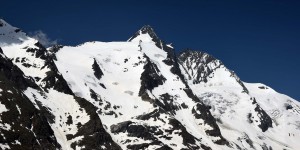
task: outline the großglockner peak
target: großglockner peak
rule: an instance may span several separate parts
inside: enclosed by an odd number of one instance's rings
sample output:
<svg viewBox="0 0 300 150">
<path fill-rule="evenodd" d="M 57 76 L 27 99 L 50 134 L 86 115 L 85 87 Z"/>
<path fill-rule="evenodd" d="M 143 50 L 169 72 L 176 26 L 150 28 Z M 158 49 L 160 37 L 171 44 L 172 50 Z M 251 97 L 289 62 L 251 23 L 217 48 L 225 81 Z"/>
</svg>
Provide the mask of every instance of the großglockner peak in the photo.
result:
<svg viewBox="0 0 300 150">
<path fill-rule="evenodd" d="M 166 51 L 172 55 L 173 55 L 174 51 L 173 46 L 172 48 L 171 44 L 167 44 L 158 37 L 153 28 L 149 25 L 145 25 L 139 30 L 131 37 L 127 40 L 130 41 L 148 42 L 154 42 L 157 47 Z"/>
<path fill-rule="evenodd" d="M 1 56 L 0 69 L 0 149 L 39 149 L 46 145 L 55 149 L 214 149 L 260 149 L 264 150 L 277 149 L 295 149 L 299 148 L 300 130 L 300 106 L 299 102 L 285 95 L 278 93 L 271 88 L 263 84 L 243 82 L 219 60 L 204 52 L 189 50 L 176 56 L 173 48 L 161 40 L 150 26 L 145 26 L 135 33 L 128 41 L 120 42 L 87 42 L 77 46 L 55 46 L 47 49 L 36 40 L 29 37 L 25 34 L 1 20 L 0 29 Z"/>
<path fill-rule="evenodd" d="M 160 41 L 160 40 L 154 31 L 154 29 L 149 25 L 145 25 L 130 38 L 129 37 L 128 41 L 140 40 L 145 41 L 152 41 L 156 42 Z M 141 35 L 146 35 L 144 36 L 148 35 L 150 37 L 144 37 Z M 138 37 L 140 38 L 137 38 Z"/>
</svg>

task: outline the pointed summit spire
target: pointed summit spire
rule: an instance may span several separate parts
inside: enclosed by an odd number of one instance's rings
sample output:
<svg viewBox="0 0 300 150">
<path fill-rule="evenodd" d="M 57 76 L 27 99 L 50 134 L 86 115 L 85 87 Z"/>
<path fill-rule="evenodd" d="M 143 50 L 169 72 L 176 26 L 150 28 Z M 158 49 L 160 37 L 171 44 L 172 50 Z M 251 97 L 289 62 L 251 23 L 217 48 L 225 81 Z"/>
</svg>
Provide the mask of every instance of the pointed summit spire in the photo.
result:
<svg viewBox="0 0 300 150">
<path fill-rule="evenodd" d="M 130 38 L 129 39 L 128 41 L 140 40 L 144 41 L 143 40 L 149 41 L 150 40 L 154 41 L 154 42 L 159 40 L 159 39 L 155 32 L 154 33 L 154 29 L 149 25 L 146 25 L 144 26 L 139 30 Z M 145 35 L 143 38 L 141 38 L 137 39 L 137 38 L 142 36 Z M 148 39 L 146 36 L 146 35 L 149 35 Z"/>
<path fill-rule="evenodd" d="M 146 33 L 150 35 L 150 37 L 154 38 L 154 37 L 158 38 L 155 32 L 154 33 L 154 29 L 149 25 L 144 25 L 146 26 L 143 26 L 140 30 L 142 34 L 146 34 Z"/>
<path fill-rule="evenodd" d="M 139 30 L 130 38 L 129 37 L 128 42 L 138 42 L 136 41 L 143 42 L 154 42 L 156 46 L 168 52 L 173 52 L 173 47 L 168 45 L 158 37 L 153 28 L 149 25 L 145 25 Z"/>
<path fill-rule="evenodd" d="M 149 25 L 145 25 L 139 30 L 130 38 L 129 38 L 128 42 L 139 42 L 139 45 L 144 42 L 149 43 L 153 43 L 159 48 L 168 53 L 168 57 L 164 62 L 168 64 L 169 65 L 175 64 L 177 57 L 176 59 L 175 50 L 170 44 L 167 44 L 158 37 L 154 31 L 154 29 Z"/>
<path fill-rule="evenodd" d="M 153 31 L 153 28 L 149 25 L 145 25 L 139 30 L 144 30 Z"/>
</svg>

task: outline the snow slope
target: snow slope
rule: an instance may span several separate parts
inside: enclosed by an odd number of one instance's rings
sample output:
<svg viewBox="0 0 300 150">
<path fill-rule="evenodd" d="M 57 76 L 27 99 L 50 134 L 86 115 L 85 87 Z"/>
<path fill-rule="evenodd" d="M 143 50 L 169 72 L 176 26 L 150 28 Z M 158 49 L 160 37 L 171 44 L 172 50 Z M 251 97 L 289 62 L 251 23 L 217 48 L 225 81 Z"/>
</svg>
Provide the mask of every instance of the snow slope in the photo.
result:
<svg viewBox="0 0 300 150">
<path fill-rule="evenodd" d="M 173 118 L 185 127 L 184 130 L 188 130 L 188 134 L 192 134 L 192 138 L 199 139 L 203 138 L 202 142 L 214 146 L 213 142 L 221 139 L 217 137 L 209 139 L 204 138 L 206 135 L 205 130 L 210 129 L 209 125 L 198 126 L 191 109 L 197 104 L 184 92 L 185 85 L 179 78 L 170 71 L 171 67 L 163 62 L 168 57 L 167 52 L 157 47 L 148 34 L 141 34 L 143 35 L 129 42 L 90 42 L 74 47 L 67 46 L 60 49 L 56 54 L 57 61 L 55 63 L 72 90 L 75 94 L 88 100 L 96 106 L 100 117 L 106 127 L 109 133 L 110 131 L 112 136 L 124 149 L 147 143 L 147 148 L 150 149 L 157 147 L 167 146 L 174 149 L 179 148 L 188 148 L 189 145 L 180 144 L 185 137 L 181 137 L 175 134 L 169 134 L 165 131 L 174 127 L 169 123 Z M 146 128 L 157 128 L 163 131 L 161 137 L 168 136 L 165 140 L 151 131 L 149 136 L 155 136 L 149 140 L 138 136 L 133 138 L 129 135 L 111 133 L 114 131 L 108 130 L 118 124 L 127 121 L 132 121 L 137 127 Z M 141 96 L 141 88 L 143 80 L 143 73 L 147 68 L 147 64 L 155 68 L 154 76 L 158 75 L 158 82 L 162 84 L 154 88 L 145 89 L 149 99 L 146 99 Z M 159 120 L 152 118 L 156 121 L 150 120 L 139 120 L 139 116 L 158 111 L 158 109 L 163 109 L 159 116 Z M 94 64 L 100 68 L 101 78 L 97 78 L 97 73 L 95 68 L 93 68 Z M 180 108 L 183 103 L 189 107 L 188 111 Z M 156 107 L 157 103 L 161 104 L 161 107 Z M 158 140 L 158 143 L 152 143 Z M 192 121 L 194 123 L 186 123 Z"/>
<path fill-rule="evenodd" d="M 104 130 L 100 119 L 96 114 L 94 106 L 83 99 L 75 96 L 68 86 L 66 81 L 62 78 L 61 74 L 57 69 L 53 61 L 53 51 L 55 51 L 56 47 L 51 48 L 47 50 L 36 40 L 26 36 L 26 34 L 16 30 L 16 28 L 11 26 L 4 21 L 0 20 L 2 27 L 0 27 L 1 43 L 0 47 L 4 55 L 8 57 L 22 72 L 24 78 L 29 79 L 33 82 L 30 86 L 26 85 L 22 85 L 22 94 L 31 101 L 35 108 L 44 115 L 52 128 L 51 132 L 54 132 L 55 138 L 60 145 L 58 148 L 67 149 L 80 149 L 85 148 L 90 149 L 96 147 L 100 147 L 110 149 L 121 149 L 112 140 L 109 134 Z M 100 137 L 103 139 L 95 139 L 95 137 Z"/>
<path fill-rule="evenodd" d="M 279 93 L 264 85 L 260 84 L 253 84 L 241 82 L 234 73 L 226 68 L 222 62 L 203 52 L 191 51 L 186 51 L 179 56 L 182 72 L 183 72 L 188 83 L 196 95 L 207 105 L 211 107 L 210 111 L 217 120 L 223 134 L 225 138 L 236 142 L 241 148 L 252 149 L 264 149 L 264 147 L 271 147 L 274 149 L 296 149 L 300 146 L 297 142 L 299 139 L 299 127 L 297 127 L 297 123 L 299 123 L 299 113 L 298 115 L 299 102 Z"/>
<path fill-rule="evenodd" d="M 270 136 L 275 137 L 276 140 L 287 145 L 291 145 L 295 150 L 300 146 L 299 142 L 300 134 L 300 105 L 299 101 L 297 101 L 283 94 L 277 92 L 271 88 L 263 84 L 257 83 L 244 83 L 249 90 L 251 96 L 255 97 L 260 105 L 270 116 L 275 123 L 275 127 L 271 131 Z"/>
</svg>

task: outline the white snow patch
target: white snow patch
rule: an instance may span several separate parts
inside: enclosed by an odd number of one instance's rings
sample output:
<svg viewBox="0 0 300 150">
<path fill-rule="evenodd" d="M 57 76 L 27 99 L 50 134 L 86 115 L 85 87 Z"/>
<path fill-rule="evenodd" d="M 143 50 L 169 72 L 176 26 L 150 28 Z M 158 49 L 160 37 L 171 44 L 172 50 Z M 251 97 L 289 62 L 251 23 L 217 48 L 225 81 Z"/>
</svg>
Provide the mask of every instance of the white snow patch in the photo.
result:
<svg viewBox="0 0 300 150">
<path fill-rule="evenodd" d="M 4 104 L 0 103 L 0 114 L 4 112 L 8 111 L 8 110 Z"/>
</svg>

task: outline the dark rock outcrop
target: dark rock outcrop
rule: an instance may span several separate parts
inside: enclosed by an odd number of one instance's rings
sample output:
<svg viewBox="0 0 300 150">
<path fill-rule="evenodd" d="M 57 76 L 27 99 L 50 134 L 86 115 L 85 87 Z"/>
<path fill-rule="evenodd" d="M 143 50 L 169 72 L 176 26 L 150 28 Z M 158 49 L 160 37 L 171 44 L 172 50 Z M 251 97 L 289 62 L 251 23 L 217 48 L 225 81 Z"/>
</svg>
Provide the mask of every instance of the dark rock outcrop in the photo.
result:
<svg viewBox="0 0 300 150">
<path fill-rule="evenodd" d="M 0 88 L 1 90 L 0 95 L 0 99 L 1 105 L 5 106 L 7 110 L 0 114 L 1 122 L 0 122 L 5 128 L 1 127 L 0 132 L 3 136 L 0 136 L 0 143 L 7 145 L 12 149 L 42 149 L 45 147 L 52 149 L 60 148 L 61 147 L 56 140 L 54 133 L 49 124 L 45 116 L 39 110 L 35 108 L 34 104 L 24 95 L 22 90 L 24 90 L 29 87 L 37 88 L 32 79 L 26 77 L 21 70 L 5 57 L 0 56 Z"/>
<path fill-rule="evenodd" d="M 156 87 L 163 84 L 166 80 L 167 79 L 158 72 L 160 72 L 156 65 L 150 61 L 149 56 L 148 58 L 145 54 L 144 56 L 146 59 L 146 64 L 144 66 L 144 71 L 141 75 L 141 88 L 140 86 L 139 96 L 144 96 L 148 93 L 145 91 L 149 90 L 150 92 Z"/>
<path fill-rule="evenodd" d="M 92 68 L 94 72 L 95 77 L 99 80 L 100 80 L 103 75 L 103 73 L 98 64 L 95 58 L 94 60 L 94 64 L 93 62 Z"/>
</svg>

